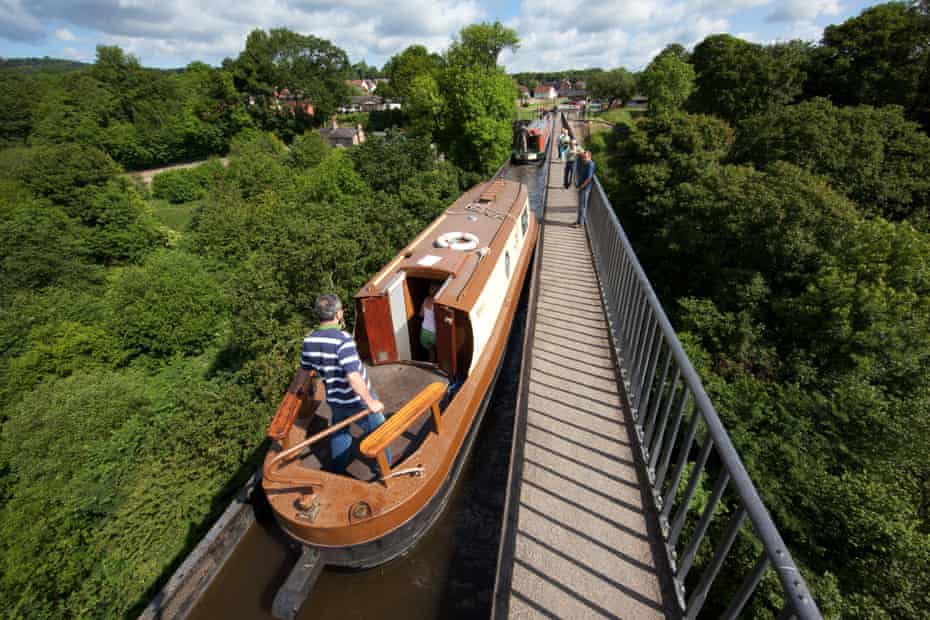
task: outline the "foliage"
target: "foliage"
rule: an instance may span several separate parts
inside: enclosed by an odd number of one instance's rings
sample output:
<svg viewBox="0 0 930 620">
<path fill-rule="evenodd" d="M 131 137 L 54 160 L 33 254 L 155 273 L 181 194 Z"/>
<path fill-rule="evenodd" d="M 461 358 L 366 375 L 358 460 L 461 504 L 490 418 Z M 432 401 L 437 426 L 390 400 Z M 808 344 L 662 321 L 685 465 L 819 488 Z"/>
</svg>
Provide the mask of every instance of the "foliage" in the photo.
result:
<svg viewBox="0 0 930 620">
<path fill-rule="evenodd" d="M 315 167 L 323 160 L 330 148 L 328 143 L 322 137 L 319 132 L 312 131 L 296 138 L 289 149 L 287 160 L 288 164 L 293 167 L 299 169 L 303 169 Z"/>
<path fill-rule="evenodd" d="M 627 101 L 636 94 L 637 84 L 633 74 L 621 67 L 607 71 L 598 73 L 592 76 L 588 89 L 594 98 L 605 100 L 611 103 L 618 101 Z"/>
<path fill-rule="evenodd" d="M 61 209 L 33 196 L 26 188 L 8 181 L 0 181 L 0 268 L 0 307 L 18 290 L 35 290 L 60 281 L 78 281 L 86 279 L 88 272 L 87 258 L 90 252 L 86 240 L 79 230 L 79 225 Z"/>
<path fill-rule="evenodd" d="M 0 468 L 9 470 L 9 495 L 0 510 L 0 604 L 9 617 L 53 618 L 58 617 L 93 618 L 135 616 L 140 612 L 152 583 L 208 528 L 216 491 L 241 482 L 240 465 L 253 456 L 268 409 L 253 401 L 247 389 L 216 379 L 204 379 L 205 364 L 196 358 L 149 375 L 139 370 L 112 370 L 89 368 L 68 377 L 41 384 L 12 409 L 0 450 Z"/>
<path fill-rule="evenodd" d="M 488 174 L 498 167 L 507 157 L 510 145 L 512 106 L 517 94 L 513 82 L 496 62 L 501 49 L 516 49 L 519 43 L 515 32 L 496 23 L 475 25 L 464 28 L 447 52 L 445 66 L 439 81 L 439 90 L 445 98 L 443 109 L 444 123 L 441 129 L 444 140 L 454 161 L 464 168 Z"/>
<path fill-rule="evenodd" d="M 85 232 L 88 239 L 88 248 L 96 262 L 107 264 L 130 262 L 140 262 L 154 247 L 165 244 L 165 237 L 159 229 L 146 205 L 126 178 L 111 179 L 105 186 L 89 188 L 81 197 L 80 220 L 90 229 Z"/>
<path fill-rule="evenodd" d="M 815 50 L 811 63 L 812 79 L 807 89 L 811 94 L 828 96 L 837 103 L 845 105 L 867 104 L 878 105 L 897 104 L 912 112 L 927 103 L 926 91 L 921 89 L 921 78 L 926 79 L 930 58 L 930 22 L 920 11 L 918 5 L 901 2 L 890 2 L 866 8 L 860 15 L 838 25 L 828 26 L 825 30 L 821 46 Z"/>
<path fill-rule="evenodd" d="M 654 59 L 640 76 L 639 83 L 641 92 L 649 98 L 649 106 L 651 112 L 658 113 L 680 109 L 691 94 L 694 88 L 695 76 L 694 68 L 673 51 L 667 53 L 663 52 Z"/>
<path fill-rule="evenodd" d="M 930 553 L 927 506 L 930 403 L 930 237 L 905 223 L 892 223 L 873 213 L 868 217 L 843 195 L 863 179 L 850 173 L 874 160 L 855 161 L 881 140 L 921 143 L 898 109 L 837 109 L 820 100 L 754 117 L 742 124 L 735 148 L 730 127 L 714 118 L 680 114 L 642 119 L 630 130 L 614 129 L 607 142 L 612 198 L 656 289 L 705 381 L 705 387 L 827 616 L 921 618 L 928 604 Z M 777 585 L 764 582 L 746 617 L 767 617 L 778 610 Z M 712 593 L 708 613 L 718 613 L 717 604 L 733 594 L 744 574 L 724 572 Z M 728 565 L 748 570 L 758 552 L 749 540 L 740 540 Z M 910 186 L 905 164 L 882 173 L 895 185 Z M 740 158 L 758 160 L 763 169 L 725 163 Z M 862 132 L 870 146 L 865 148 L 849 135 Z M 893 151 L 916 152 L 896 145 Z M 711 558 L 699 554 L 698 565 Z"/>
<path fill-rule="evenodd" d="M 7 149 L 0 152 L 0 175 L 21 182 L 39 196 L 44 197 L 61 206 L 73 214 L 78 207 L 79 197 L 85 188 L 102 185 L 119 173 L 120 169 L 109 156 L 95 148 L 74 143 L 57 145 L 46 145 L 30 148 Z"/>
<path fill-rule="evenodd" d="M 771 109 L 768 113 L 748 119 L 740 125 L 734 158 L 740 161 L 750 161 L 760 167 L 779 160 L 787 160 L 829 178 L 832 186 L 854 200 L 867 215 L 879 215 L 892 220 L 910 219 L 917 226 L 929 231 L 930 211 L 930 137 L 920 131 L 916 124 L 905 119 L 901 108 L 890 106 L 878 109 L 867 106 L 840 108 L 823 99 L 815 99 L 795 106 Z"/>
<path fill-rule="evenodd" d="M 442 65 L 442 58 L 437 54 L 431 54 L 423 45 L 411 45 L 400 53 L 393 56 L 385 65 L 384 70 L 385 76 L 389 79 L 391 94 L 406 100 L 411 97 L 414 87 L 413 83 L 418 77 L 427 75 L 432 76 L 434 80 L 438 78 Z M 380 85 L 377 92 L 381 92 Z"/>
<path fill-rule="evenodd" d="M 799 57 L 786 53 L 780 46 L 765 47 L 728 35 L 711 35 L 696 46 L 690 59 L 695 71 L 695 91 L 688 106 L 693 111 L 717 115 L 731 122 L 764 111 L 770 106 L 789 104 L 801 94 L 805 74 Z"/>
<path fill-rule="evenodd" d="M 256 105 L 248 107 L 252 113 L 260 115 L 259 122 L 269 121 L 268 111 L 273 93 L 277 90 L 286 89 L 303 99 L 312 102 L 316 119 L 327 119 L 333 114 L 340 103 L 350 92 L 345 81 L 351 77 L 351 66 L 345 52 L 327 40 L 311 35 L 302 35 L 284 28 L 274 28 L 269 31 L 255 30 L 248 35 L 245 48 L 234 61 L 226 61 L 223 66 L 232 73 L 234 83 L 238 91 L 256 99 Z"/>
<path fill-rule="evenodd" d="M 223 332 L 223 313 L 224 301 L 218 283 L 196 256 L 176 251 L 161 251 L 153 254 L 142 266 L 129 267 L 117 273 L 106 298 L 111 310 L 110 330 L 117 335 L 126 350 L 136 354 L 146 354 L 156 357 L 169 357 L 176 354 L 188 355 L 200 353 Z"/>
<path fill-rule="evenodd" d="M 156 198 L 166 200 L 174 204 L 179 204 L 198 200 L 206 195 L 209 179 L 205 178 L 203 173 L 196 167 L 168 170 L 155 175 L 152 181 L 152 195 Z"/>
</svg>

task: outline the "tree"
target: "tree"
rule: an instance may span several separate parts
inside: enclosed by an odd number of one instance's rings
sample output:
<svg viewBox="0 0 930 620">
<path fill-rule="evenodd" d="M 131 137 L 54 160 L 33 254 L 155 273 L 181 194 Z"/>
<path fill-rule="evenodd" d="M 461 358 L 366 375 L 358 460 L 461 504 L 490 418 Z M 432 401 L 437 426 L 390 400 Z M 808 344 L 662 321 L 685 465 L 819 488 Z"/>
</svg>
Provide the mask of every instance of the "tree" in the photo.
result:
<svg viewBox="0 0 930 620">
<path fill-rule="evenodd" d="M 809 94 L 828 96 L 838 103 L 849 105 L 864 104 L 880 105 L 897 104 L 910 111 L 919 106 L 922 99 L 921 82 L 930 61 L 930 20 L 922 16 L 918 7 L 900 2 L 891 2 L 866 8 L 860 15 L 839 25 L 829 26 L 825 29 L 821 47 L 816 50 L 812 71 L 814 75 Z"/>
<path fill-rule="evenodd" d="M 616 101 L 627 101 L 636 94 L 637 83 L 631 72 L 622 67 L 596 74 L 592 79 L 588 87 L 593 97 L 608 101 L 611 106 Z"/>
<path fill-rule="evenodd" d="M 641 92 L 648 97 L 650 110 L 654 112 L 664 112 L 679 109 L 689 97 L 694 88 L 695 78 L 694 68 L 674 52 L 663 52 L 652 61 L 639 78 Z"/>
<path fill-rule="evenodd" d="M 75 143 L 55 145 L 44 145 L 26 149 L 7 149 L 0 154 L 0 175 L 21 181 L 38 195 L 49 199 L 74 214 L 79 209 L 78 198 L 84 187 L 103 185 L 120 172 L 119 166 L 106 154 L 95 148 Z"/>
<path fill-rule="evenodd" d="M 394 94 L 406 100 L 411 97 L 414 86 L 414 81 L 429 76 L 435 81 L 438 77 L 441 69 L 443 60 L 439 55 L 430 53 L 423 45 L 411 45 L 400 53 L 395 55 L 385 64 L 384 73 Z"/>
<path fill-rule="evenodd" d="M 306 169 L 314 167 L 320 163 L 325 157 L 330 148 L 329 144 L 324 140 L 318 131 L 308 131 L 303 135 L 297 137 L 291 145 L 287 157 L 287 161 L 289 165 L 297 169 Z"/>
<path fill-rule="evenodd" d="M 900 107 L 873 108 L 869 106 L 836 107 L 825 99 L 816 99 L 793 106 L 776 108 L 741 123 L 733 156 L 737 160 L 763 167 L 780 160 L 788 161 L 829 178 L 833 187 L 851 198 L 867 216 L 880 215 L 891 220 L 909 219 L 917 226 L 927 230 L 930 213 L 930 138 L 914 123 L 907 120 Z"/>
<path fill-rule="evenodd" d="M 86 240 L 77 222 L 66 214 L 63 210 L 35 197 L 29 190 L 20 184 L 2 180 L 0 184 L 0 263 L 0 306 L 6 305 L 17 290 L 36 290 L 60 281 L 81 282 L 87 278 L 89 271 L 86 263 L 89 253 Z"/>
<path fill-rule="evenodd" d="M 446 54 L 451 64 L 476 65 L 490 70 L 498 67 L 497 62 L 500 54 L 505 48 L 515 52 L 519 47 L 519 39 L 516 31 L 502 25 L 498 20 L 491 24 L 485 23 L 469 25 L 460 30 L 457 40 L 454 40 Z"/>
<path fill-rule="evenodd" d="M 729 35 L 711 35 L 695 47 L 691 59 L 695 72 L 695 91 L 689 103 L 689 109 L 703 113 L 715 114 L 731 122 L 762 111 L 773 105 L 791 104 L 801 92 L 805 75 L 802 66 L 793 63 L 794 56 L 783 53 L 779 47 L 766 48 Z"/>
<path fill-rule="evenodd" d="M 513 81 L 497 63 L 498 54 L 505 48 L 515 49 L 520 43 L 515 32 L 497 23 L 467 26 L 446 52 L 446 62 L 438 82 L 439 90 L 429 92 L 432 96 L 441 93 L 445 100 L 441 139 L 455 162 L 465 168 L 486 174 L 491 172 L 505 160 L 509 151 L 513 105 L 518 93 Z"/>
<path fill-rule="evenodd" d="M 110 330 L 118 336 L 125 349 L 135 354 L 146 354 L 156 357 L 169 357 L 176 354 L 186 355 L 199 353 L 223 332 L 224 299 L 218 284 L 199 257 L 175 250 L 155 252 L 142 266 L 128 267 L 117 275 L 106 297 L 111 310 Z"/>
<path fill-rule="evenodd" d="M 326 40 L 310 35 L 302 35 L 284 28 L 274 28 L 267 33 L 261 30 L 253 30 L 247 38 L 245 48 L 234 61 L 224 62 L 224 67 L 231 69 L 236 88 L 244 94 L 257 99 L 259 111 L 267 115 L 273 93 L 285 88 L 295 95 L 313 103 L 316 121 L 327 118 L 334 113 L 337 107 L 351 92 L 345 81 L 351 77 L 351 65 L 345 51 Z"/>
</svg>

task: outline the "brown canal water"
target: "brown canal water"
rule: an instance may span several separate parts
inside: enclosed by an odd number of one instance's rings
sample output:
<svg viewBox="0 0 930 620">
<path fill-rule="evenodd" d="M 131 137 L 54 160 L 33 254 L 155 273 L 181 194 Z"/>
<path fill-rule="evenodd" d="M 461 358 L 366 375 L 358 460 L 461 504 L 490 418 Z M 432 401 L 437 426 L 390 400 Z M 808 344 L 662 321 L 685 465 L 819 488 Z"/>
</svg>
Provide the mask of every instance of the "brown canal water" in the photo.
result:
<svg viewBox="0 0 930 620">
<path fill-rule="evenodd" d="M 472 451 L 449 502 L 439 520 L 409 554 L 380 567 L 362 572 L 348 572 L 325 568 L 299 614 L 299 620 L 367 620 L 402 616 L 406 620 L 451 619 L 474 620 L 487 618 L 490 613 L 511 446 L 514 414 L 519 383 L 529 276 L 514 321 L 501 371 Z M 256 503 L 256 523 L 243 538 L 224 567 L 188 617 L 192 620 L 272 620 L 271 606 L 278 589 L 284 582 L 300 553 L 276 526 L 269 507 L 262 496 Z M 532 208 L 540 214 L 544 197 L 546 164 L 505 167 L 502 177 L 527 184 Z"/>
</svg>

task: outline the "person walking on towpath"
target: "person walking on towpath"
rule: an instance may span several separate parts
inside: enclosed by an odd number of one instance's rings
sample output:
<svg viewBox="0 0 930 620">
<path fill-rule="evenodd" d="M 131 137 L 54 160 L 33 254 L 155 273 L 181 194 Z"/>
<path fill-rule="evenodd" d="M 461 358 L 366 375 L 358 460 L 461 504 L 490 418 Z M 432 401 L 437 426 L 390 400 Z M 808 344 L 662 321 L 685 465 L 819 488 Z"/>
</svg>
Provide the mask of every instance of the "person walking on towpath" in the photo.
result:
<svg viewBox="0 0 930 620">
<path fill-rule="evenodd" d="M 572 138 L 571 141 L 570 146 L 566 153 L 566 162 L 564 166 L 563 181 L 563 185 L 565 189 L 568 189 L 572 183 L 573 178 L 581 153 L 583 152 L 578 143 L 577 139 Z"/>
<path fill-rule="evenodd" d="M 591 193 L 593 186 L 595 171 L 595 164 L 592 158 L 590 151 L 584 151 L 582 157 L 578 174 L 578 207 L 579 205 L 578 218 L 574 226 L 582 226 L 585 224 L 586 214 Z"/>
<path fill-rule="evenodd" d="M 367 408 L 372 413 L 358 422 L 367 435 L 385 422 L 384 406 L 372 389 L 364 366 L 359 357 L 354 339 L 344 330 L 342 303 L 337 295 L 326 294 L 318 297 L 315 303 L 315 311 L 321 323 L 303 339 L 300 365 L 303 369 L 315 371 L 324 383 L 327 403 L 331 410 L 331 424 L 335 424 Z M 352 456 L 352 437 L 348 426 L 331 435 L 330 443 L 333 473 L 344 474 Z M 391 463 L 391 454 L 387 450 L 387 461 Z"/>
<path fill-rule="evenodd" d="M 565 154 L 569 148 L 571 139 L 566 128 L 563 127 L 560 132 L 558 147 L 558 151 L 559 153 L 558 157 L 559 161 L 563 161 L 565 158 Z"/>
</svg>

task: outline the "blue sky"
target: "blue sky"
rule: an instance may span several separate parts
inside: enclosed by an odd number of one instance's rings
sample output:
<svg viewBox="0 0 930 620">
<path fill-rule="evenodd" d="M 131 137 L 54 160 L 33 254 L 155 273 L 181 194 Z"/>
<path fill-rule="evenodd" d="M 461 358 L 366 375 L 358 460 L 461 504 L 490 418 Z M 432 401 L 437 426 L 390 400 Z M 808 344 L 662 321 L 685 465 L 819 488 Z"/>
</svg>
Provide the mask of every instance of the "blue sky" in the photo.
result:
<svg viewBox="0 0 930 620">
<path fill-rule="evenodd" d="M 846 20 L 873 3 L 862 0 L 601 0 L 597 2 L 567 2 L 563 0 L 528 0 L 500 2 L 481 0 L 347 0 L 336 2 L 320 0 L 226 0 L 0 0 L 0 57 L 47 56 L 92 61 L 96 44 L 118 45 L 139 57 L 145 66 L 178 67 L 195 60 L 218 64 L 224 57 L 237 55 L 244 45 L 245 36 L 251 29 L 281 26 L 327 38 L 346 50 L 352 59 L 379 65 L 410 44 L 420 43 L 435 51 L 442 50 L 464 24 L 498 19 L 517 30 L 522 46 L 516 53 L 505 52 L 501 61 L 512 71 L 624 66 L 639 70 L 668 43 L 677 42 L 690 47 L 712 33 L 727 32 L 759 43 L 794 39 L 819 40 L 824 26 Z"/>
</svg>

